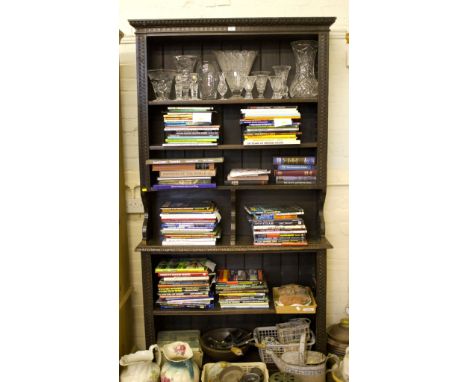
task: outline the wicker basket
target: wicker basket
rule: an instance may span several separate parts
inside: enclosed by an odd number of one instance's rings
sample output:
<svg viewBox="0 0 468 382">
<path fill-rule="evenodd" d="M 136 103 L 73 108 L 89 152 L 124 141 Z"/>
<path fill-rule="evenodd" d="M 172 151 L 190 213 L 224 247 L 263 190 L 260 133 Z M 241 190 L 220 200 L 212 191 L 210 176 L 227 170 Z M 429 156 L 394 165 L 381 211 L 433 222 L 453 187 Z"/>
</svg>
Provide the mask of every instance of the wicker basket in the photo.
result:
<svg viewBox="0 0 468 382">
<path fill-rule="evenodd" d="M 297 342 L 288 344 L 269 344 L 263 345 L 262 342 L 264 338 L 273 338 L 279 342 L 278 330 L 276 326 L 272 326 L 268 327 L 258 327 L 254 329 L 253 334 L 254 339 L 257 347 L 258 347 L 261 360 L 265 363 L 272 364 L 274 363 L 272 357 L 265 352 L 269 350 L 273 352 L 280 358 L 284 352 L 290 352 L 299 351 L 299 339 Z M 309 330 L 305 332 L 308 336 L 306 347 L 306 350 L 310 350 L 315 343 L 315 337 L 312 331 Z"/>
<path fill-rule="evenodd" d="M 269 382 L 269 374 L 267 366 L 262 362 L 247 362 L 243 363 L 231 362 L 230 365 L 237 366 L 242 369 L 244 373 L 248 372 L 254 368 L 258 368 L 263 371 L 263 382 Z M 201 378 L 201 382 L 209 382 L 207 377 L 208 373 L 211 368 L 216 363 L 206 363 L 203 368 Z"/>
</svg>

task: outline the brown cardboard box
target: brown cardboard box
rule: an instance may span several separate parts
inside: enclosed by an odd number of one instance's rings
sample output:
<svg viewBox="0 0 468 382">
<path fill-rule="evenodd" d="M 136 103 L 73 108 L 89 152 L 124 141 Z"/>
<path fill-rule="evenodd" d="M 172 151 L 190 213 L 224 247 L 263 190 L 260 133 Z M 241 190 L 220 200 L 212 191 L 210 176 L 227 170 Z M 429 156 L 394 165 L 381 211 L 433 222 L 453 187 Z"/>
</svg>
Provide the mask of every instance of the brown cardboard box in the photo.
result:
<svg viewBox="0 0 468 382">
<path fill-rule="evenodd" d="M 277 314 L 294 314 L 298 313 L 305 314 L 315 314 L 317 305 L 313 295 L 309 287 L 307 287 L 307 290 L 310 295 L 312 301 L 310 305 L 290 306 L 278 306 L 278 288 L 274 286 L 273 291 L 273 297 L 275 305 L 275 309 Z"/>
</svg>

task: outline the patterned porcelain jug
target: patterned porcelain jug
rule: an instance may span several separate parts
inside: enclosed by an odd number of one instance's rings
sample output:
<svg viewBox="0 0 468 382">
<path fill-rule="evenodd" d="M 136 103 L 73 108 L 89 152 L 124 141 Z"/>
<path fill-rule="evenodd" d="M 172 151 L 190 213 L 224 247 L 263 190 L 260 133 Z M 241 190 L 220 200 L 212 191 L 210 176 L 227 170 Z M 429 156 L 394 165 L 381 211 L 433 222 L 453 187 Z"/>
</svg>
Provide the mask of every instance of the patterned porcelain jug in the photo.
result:
<svg viewBox="0 0 468 382">
<path fill-rule="evenodd" d="M 162 351 L 166 360 L 161 370 L 161 382 L 199 382 L 199 371 L 198 367 L 193 359 L 193 351 L 187 343 L 178 341 L 163 346 Z"/>
</svg>

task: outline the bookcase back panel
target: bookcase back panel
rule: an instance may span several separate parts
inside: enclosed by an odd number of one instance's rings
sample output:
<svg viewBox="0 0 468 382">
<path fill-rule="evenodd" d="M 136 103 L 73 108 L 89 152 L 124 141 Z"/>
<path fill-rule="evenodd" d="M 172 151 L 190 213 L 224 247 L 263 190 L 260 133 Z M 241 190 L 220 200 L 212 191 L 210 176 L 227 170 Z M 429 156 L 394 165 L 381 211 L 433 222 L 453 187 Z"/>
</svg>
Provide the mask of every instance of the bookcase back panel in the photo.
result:
<svg viewBox="0 0 468 382">
<path fill-rule="evenodd" d="M 318 40 L 317 35 L 295 36 L 282 36 L 261 35 L 245 37 L 237 36 L 207 36 L 162 37 L 147 37 L 147 47 L 148 57 L 147 66 L 148 70 L 161 68 L 170 69 L 175 69 L 174 56 L 179 55 L 196 55 L 198 58 L 198 62 L 205 60 L 214 61 L 217 63 L 213 50 L 252 50 L 257 51 L 257 55 L 252 67 L 252 71 L 265 70 L 270 71 L 274 76 L 273 65 L 290 65 L 291 68 L 288 79 L 288 85 L 289 87 L 294 77 L 295 69 L 295 63 L 294 56 L 291 46 L 291 42 L 296 40 L 303 39 Z M 265 94 L 268 99 L 272 94 L 272 88 L 268 85 Z M 258 94 L 255 88 L 254 93 L 254 97 Z"/>
<path fill-rule="evenodd" d="M 223 185 L 229 173 L 232 169 L 245 168 L 258 168 L 274 170 L 273 161 L 273 157 L 278 156 L 316 156 L 316 148 L 302 148 L 282 149 L 278 147 L 274 149 L 244 150 L 195 150 L 159 151 L 153 152 L 151 156 L 153 159 L 172 158 L 205 158 L 224 157 L 224 162 L 216 165 L 216 184 Z M 150 172 L 151 186 L 157 183 L 158 172 L 151 171 L 150 166 L 148 166 Z M 273 171 L 270 177 L 272 183 L 274 183 Z"/>
<path fill-rule="evenodd" d="M 243 206 L 249 205 L 264 204 L 268 205 L 295 204 L 303 208 L 304 212 L 303 218 L 308 231 L 307 235 L 308 239 L 316 239 L 320 237 L 320 231 L 318 215 L 319 209 L 319 191 L 315 190 L 271 190 L 267 193 L 260 190 L 241 190 L 237 192 L 236 236 L 241 237 L 252 237 L 252 232 L 251 225 L 248 220 L 248 215 Z M 291 198 L 291 192 L 295 194 Z"/>
<path fill-rule="evenodd" d="M 266 280 L 270 288 L 292 283 L 309 286 L 314 292 L 315 288 L 316 257 L 315 253 L 292 252 L 290 253 L 263 253 L 227 254 L 223 253 L 213 254 L 185 254 L 176 256 L 182 258 L 198 258 L 202 257 L 207 258 L 214 262 L 217 268 L 246 269 L 250 268 L 259 269 L 263 269 Z M 159 262 L 170 257 L 158 256 L 154 256 L 152 262 L 153 286 L 156 288 L 158 280 L 154 270 Z M 154 300 L 156 302 L 156 294 Z"/>
<path fill-rule="evenodd" d="M 315 328 L 315 315 L 275 315 L 271 314 L 265 315 L 245 314 L 239 311 L 239 315 L 185 316 L 161 316 L 155 317 L 155 325 L 156 331 L 171 330 L 182 330 L 195 329 L 200 330 L 202 334 L 209 330 L 220 328 L 241 328 L 249 330 L 253 330 L 257 327 L 268 326 L 274 326 L 278 323 L 285 322 L 293 318 L 302 317 L 306 317 L 311 320 L 311 328 Z M 252 348 L 253 352 L 257 352 L 256 348 Z"/>
<path fill-rule="evenodd" d="M 249 106 L 246 104 L 228 104 L 224 105 L 214 105 L 215 114 L 213 112 L 213 124 L 221 126 L 219 144 L 242 144 L 242 128 L 239 122 L 241 118 L 241 109 Z M 315 143 L 317 140 L 317 104 L 313 103 L 299 103 L 290 105 L 297 106 L 301 115 L 301 123 L 300 130 L 302 143 Z M 151 105 L 148 112 L 149 120 L 149 140 L 150 146 L 159 146 L 163 144 L 165 136 L 164 131 L 163 115 L 167 110 L 167 106 L 161 105 Z M 269 106 L 268 101 L 263 104 L 257 104 L 254 106 Z M 197 106 L 195 101 L 192 106 Z"/>
</svg>

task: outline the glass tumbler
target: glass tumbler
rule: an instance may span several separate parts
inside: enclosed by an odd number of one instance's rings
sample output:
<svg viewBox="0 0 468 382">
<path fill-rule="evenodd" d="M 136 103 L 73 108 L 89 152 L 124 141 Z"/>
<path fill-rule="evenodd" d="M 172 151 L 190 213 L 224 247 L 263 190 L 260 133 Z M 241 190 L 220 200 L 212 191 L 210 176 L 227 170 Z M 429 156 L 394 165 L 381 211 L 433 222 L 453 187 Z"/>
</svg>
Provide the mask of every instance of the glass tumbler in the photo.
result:
<svg viewBox="0 0 468 382">
<path fill-rule="evenodd" d="M 269 76 L 270 83 L 273 90 L 273 94 L 272 99 L 280 99 L 282 98 L 283 86 L 283 77 L 281 76 Z"/>
<path fill-rule="evenodd" d="M 199 76 L 198 78 L 198 73 L 191 73 L 190 76 L 190 87 L 191 99 L 193 100 L 197 100 L 198 98 L 198 90 L 199 85 L 198 82 Z"/>
<path fill-rule="evenodd" d="M 245 78 L 244 87 L 244 88 L 246 92 L 244 98 L 247 99 L 251 99 L 253 98 L 252 93 L 253 87 L 254 89 L 256 78 L 258 77 L 254 76 L 248 76 Z"/>
<path fill-rule="evenodd" d="M 270 73 L 269 71 L 255 71 L 251 74 L 256 76 L 256 86 L 258 93 L 258 98 L 264 98 L 264 93 Z"/>
<path fill-rule="evenodd" d="M 277 76 L 281 76 L 283 79 L 283 98 L 288 98 L 288 90 L 287 81 L 289 73 L 291 66 L 287 65 L 274 65 L 276 66 L 272 66 L 272 68 Z"/>
</svg>

